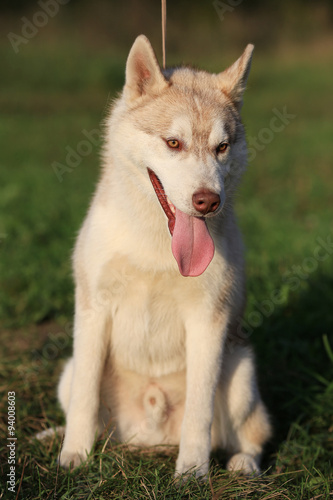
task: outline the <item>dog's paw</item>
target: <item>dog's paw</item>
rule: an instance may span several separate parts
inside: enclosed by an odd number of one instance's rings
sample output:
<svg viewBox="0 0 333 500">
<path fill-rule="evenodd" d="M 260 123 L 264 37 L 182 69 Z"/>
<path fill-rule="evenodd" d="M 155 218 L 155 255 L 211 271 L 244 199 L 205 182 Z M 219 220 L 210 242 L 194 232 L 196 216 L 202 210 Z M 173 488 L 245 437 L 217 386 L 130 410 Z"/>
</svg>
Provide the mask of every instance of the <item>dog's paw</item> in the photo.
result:
<svg viewBox="0 0 333 500">
<path fill-rule="evenodd" d="M 174 475 L 175 485 L 180 486 L 184 485 L 192 480 L 196 480 L 203 483 L 207 481 L 208 479 L 208 471 L 202 470 L 201 468 L 197 467 L 191 467 L 190 469 L 186 469 L 184 472 L 176 471 Z"/>
<path fill-rule="evenodd" d="M 77 452 L 73 452 L 65 450 L 62 450 L 58 458 L 58 463 L 59 463 L 61 467 L 68 469 L 73 469 L 81 465 L 87 458 L 87 454 Z"/>
<path fill-rule="evenodd" d="M 254 457 L 248 454 L 244 453 L 238 453 L 233 455 L 228 462 L 227 467 L 228 470 L 233 472 L 238 471 L 247 476 L 254 475 L 260 475 L 260 469 L 258 464 Z"/>
<path fill-rule="evenodd" d="M 175 478 L 178 482 L 183 483 L 190 479 L 194 477 L 203 481 L 207 480 L 208 470 L 208 466 L 209 466 L 208 462 L 198 465 L 198 461 L 180 461 L 178 458 L 176 466 Z"/>
</svg>

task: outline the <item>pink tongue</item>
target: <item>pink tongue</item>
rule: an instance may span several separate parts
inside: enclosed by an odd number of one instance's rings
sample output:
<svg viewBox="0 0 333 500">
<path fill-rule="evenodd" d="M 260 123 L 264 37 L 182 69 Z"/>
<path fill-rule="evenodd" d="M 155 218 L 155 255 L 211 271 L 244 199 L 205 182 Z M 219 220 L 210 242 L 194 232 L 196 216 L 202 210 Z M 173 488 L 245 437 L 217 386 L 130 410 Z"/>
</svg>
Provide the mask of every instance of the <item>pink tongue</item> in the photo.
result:
<svg viewBox="0 0 333 500">
<path fill-rule="evenodd" d="M 178 265 L 180 272 L 183 276 L 198 276 L 203 273 L 213 258 L 215 247 L 212 239 L 209 233 L 204 219 L 196 217 L 189 216 L 176 208 L 175 223 L 172 240 L 172 251 Z"/>
</svg>

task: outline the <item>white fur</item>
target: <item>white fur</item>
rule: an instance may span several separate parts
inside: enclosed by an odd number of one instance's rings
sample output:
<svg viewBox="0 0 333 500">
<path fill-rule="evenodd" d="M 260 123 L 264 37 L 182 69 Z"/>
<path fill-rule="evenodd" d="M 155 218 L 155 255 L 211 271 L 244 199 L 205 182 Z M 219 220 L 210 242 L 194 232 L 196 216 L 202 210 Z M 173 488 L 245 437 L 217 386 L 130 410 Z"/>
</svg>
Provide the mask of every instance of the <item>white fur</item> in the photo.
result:
<svg viewBox="0 0 333 500">
<path fill-rule="evenodd" d="M 225 132 L 224 124 L 223 120 L 215 120 L 211 129 L 209 136 L 208 142 L 210 146 L 212 149 L 222 142 L 229 142 L 230 139 L 226 131 Z"/>
<path fill-rule="evenodd" d="M 175 473 L 182 474 L 193 468 L 199 477 L 207 473 L 211 447 L 224 446 L 231 455 L 229 470 L 242 469 L 248 473 L 259 470 L 259 460 L 263 445 L 270 433 L 269 422 L 257 388 L 252 352 L 248 347 L 237 343 L 235 335 L 244 306 L 244 286 L 242 246 L 232 210 L 232 194 L 245 165 L 245 139 L 238 112 L 244 78 L 249 68 L 251 51 L 248 47 L 244 54 L 227 72 L 216 75 L 181 68 L 169 74 L 168 81 L 161 73 L 148 40 L 142 36 L 135 41 L 128 59 L 124 92 L 113 108 L 107 125 L 103 174 L 78 238 L 73 258 L 76 286 L 74 342 L 74 354 L 65 367 L 59 386 L 58 394 L 67 419 L 65 440 L 60 459 L 61 466 L 79 465 L 91 450 L 96 435 L 109 425 L 116 438 L 144 446 L 167 443 L 180 445 Z M 176 207 L 190 215 L 198 215 L 192 204 L 192 195 L 203 187 L 219 193 L 226 206 L 213 216 L 207 217 L 207 223 L 215 244 L 215 257 L 202 275 L 192 279 L 181 276 L 171 250 L 171 240 L 166 217 L 160 206 L 147 172 L 148 166 L 158 175 L 169 198 Z M 216 158 L 216 147 L 226 136 L 225 123 L 231 130 L 237 128 L 238 134 L 226 155 Z M 171 151 L 164 141 L 172 136 L 187 143 L 183 151 Z M 225 187 L 226 168 L 230 174 Z M 226 335 L 231 339 L 225 348 Z M 233 96 L 228 98 L 224 88 Z"/>
<path fill-rule="evenodd" d="M 169 130 L 167 134 L 167 138 L 179 138 L 185 143 L 185 147 L 190 148 L 192 144 L 192 126 L 188 116 L 186 115 L 182 115 L 180 116 L 176 116 L 170 126 Z"/>
</svg>

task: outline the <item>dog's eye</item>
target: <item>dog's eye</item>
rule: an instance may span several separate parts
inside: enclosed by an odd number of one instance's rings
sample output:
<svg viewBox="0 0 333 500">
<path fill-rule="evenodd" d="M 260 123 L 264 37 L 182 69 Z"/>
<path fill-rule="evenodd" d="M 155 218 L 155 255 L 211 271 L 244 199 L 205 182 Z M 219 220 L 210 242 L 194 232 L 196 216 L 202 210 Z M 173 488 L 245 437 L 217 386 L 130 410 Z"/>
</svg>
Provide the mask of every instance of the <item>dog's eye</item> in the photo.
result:
<svg viewBox="0 0 333 500">
<path fill-rule="evenodd" d="M 229 146 L 229 144 L 225 142 L 221 142 L 217 147 L 216 150 L 216 154 L 223 153 L 226 151 Z"/>
<path fill-rule="evenodd" d="M 170 139 L 166 141 L 167 145 L 171 148 L 174 149 L 180 149 L 181 144 L 180 143 L 177 139 Z"/>
</svg>

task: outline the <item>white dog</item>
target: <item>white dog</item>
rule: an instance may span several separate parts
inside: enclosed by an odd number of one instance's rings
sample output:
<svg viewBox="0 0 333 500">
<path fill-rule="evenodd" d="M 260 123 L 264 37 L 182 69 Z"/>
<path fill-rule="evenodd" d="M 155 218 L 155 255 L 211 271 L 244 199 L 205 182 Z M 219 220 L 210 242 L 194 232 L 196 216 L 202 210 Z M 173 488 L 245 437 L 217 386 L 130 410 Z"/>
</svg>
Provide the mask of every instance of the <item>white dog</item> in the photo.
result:
<svg viewBox="0 0 333 500">
<path fill-rule="evenodd" d="M 183 67 L 161 71 L 148 39 L 141 35 L 136 40 L 127 59 L 125 87 L 114 105 L 107 123 L 103 172 L 91 205 L 78 238 L 74 254 L 74 266 L 76 286 L 74 344 L 74 356 L 66 365 L 59 384 L 59 398 L 67 419 L 65 438 L 60 460 L 62 467 L 77 466 L 87 458 L 97 434 L 110 425 L 118 439 L 139 445 L 180 444 L 175 474 L 184 474 L 192 468 L 199 477 L 208 472 L 210 452 L 213 447 L 224 447 L 230 455 L 228 470 L 258 471 L 263 446 L 270 435 L 270 423 L 257 387 L 252 350 L 246 343 L 239 341 L 240 323 L 245 303 L 243 250 L 232 207 L 233 195 L 246 163 L 247 153 L 244 130 L 239 115 L 254 46 L 248 45 L 243 54 L 230 68 L 216 75 Z"/>
</svg>

